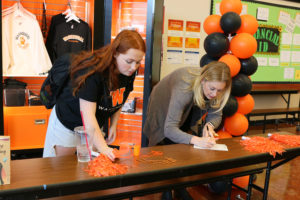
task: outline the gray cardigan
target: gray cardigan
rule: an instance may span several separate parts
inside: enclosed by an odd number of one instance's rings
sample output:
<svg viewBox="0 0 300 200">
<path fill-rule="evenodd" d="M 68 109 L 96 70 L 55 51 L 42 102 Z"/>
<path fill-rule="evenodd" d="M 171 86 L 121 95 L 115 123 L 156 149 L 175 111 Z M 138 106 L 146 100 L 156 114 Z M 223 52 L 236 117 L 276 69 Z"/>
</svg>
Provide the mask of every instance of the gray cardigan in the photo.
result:
<svg viewBox="0 0 300 200">
<path fill-rule="evenodd" d="M 189 70 L 201 70 L 201 68 L 185 67 L 176 70 L 161 80 L 152 90 L 148 104 L 146 121 L 143 130 L 143 134 L 147 136 L 149 140 L 149 146 L 155 145 L 161 141 L 166 137 L 176 143 L 180 143 L 189 144 L 193 135 L 184 132 L 179 129 L 183 124 L 187 118 L 191 109 L 194 104 L 193 97 L 193 91 L 188 90 L 189 85 L 186 80 L 193 79 L 193 75 L 189 73 Z M 222 118 L 222 111 L 216 112 L 216 110 L 208 107 L 207 113 L 206 122 L 210 122 L 213 126 L 217 128 L 221 122 Z"/>
</svg>

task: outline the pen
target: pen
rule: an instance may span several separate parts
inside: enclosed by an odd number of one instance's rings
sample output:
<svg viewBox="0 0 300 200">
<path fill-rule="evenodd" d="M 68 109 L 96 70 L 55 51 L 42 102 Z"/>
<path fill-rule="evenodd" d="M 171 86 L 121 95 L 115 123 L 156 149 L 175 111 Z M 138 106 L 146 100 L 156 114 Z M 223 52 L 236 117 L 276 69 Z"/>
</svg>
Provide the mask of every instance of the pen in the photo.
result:
<svg viewBox="0 0 300 200">
<path fill-rule="evenodd" d="M 209 137 L 211 137 L 208 127 L 208 125 L 206 125 L 207 132 Z"/>
</svg>

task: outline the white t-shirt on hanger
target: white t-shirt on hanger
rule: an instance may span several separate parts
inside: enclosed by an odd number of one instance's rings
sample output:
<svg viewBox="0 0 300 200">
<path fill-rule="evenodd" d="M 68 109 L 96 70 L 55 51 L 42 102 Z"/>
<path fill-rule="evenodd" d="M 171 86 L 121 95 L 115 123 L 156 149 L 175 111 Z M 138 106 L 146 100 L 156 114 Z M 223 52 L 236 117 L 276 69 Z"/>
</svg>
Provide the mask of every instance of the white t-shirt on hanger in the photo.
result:
<svg viewBox="0 0 300 200">
<path fill-rule="evenodd" d="M 3 17 L 2 22 L 2 39 L 3 43 L 2 47 L 3 63 L 3 76 L 35 76 L 48 71 L 51 68 L 52 64 L 46 49 L 40 27 L 37 20 L 25 14 L 21 11 L 17 9 L 17 10 L 10 14 Z"/>
</svg>

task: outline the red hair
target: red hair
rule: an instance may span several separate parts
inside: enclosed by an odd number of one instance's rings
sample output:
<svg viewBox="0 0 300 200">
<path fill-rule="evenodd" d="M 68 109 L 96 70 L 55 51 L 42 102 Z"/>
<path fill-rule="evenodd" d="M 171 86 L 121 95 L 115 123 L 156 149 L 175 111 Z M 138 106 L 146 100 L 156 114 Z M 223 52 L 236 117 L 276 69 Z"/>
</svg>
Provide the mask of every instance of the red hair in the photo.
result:
<svg viewBox="0 0 300 200">
<path fill-rule="evenodd" d="M 105 46 L 92 52 L 90 51 L 83 51 L 77 54 L 72 57 L 72 62 L 70 70 L 70 76 L 72 81 L 73 87 L 73 95 L 75 95 L 79 89 L 85 82 L 86 78 L 95 73 L 98 72 L 109 75 L 108 76 L 109 81 L 107 86 L 111 89 L 117 89 L 119 85 L 118 77 L 119 73 L 117 66 L 116 61 L 114 56 L 118 54 L 124 54 L 131 48 L 140 50 L 145 53 L 146 49 L 145 42 L 137 31 L 131 30 L 122 30 L 116 37 L 111 44 Z M 83 75 L 76 76 L 78 72 L 83 70 L 89 68 L 91 69 L 85 71 Z"/>
</svg>

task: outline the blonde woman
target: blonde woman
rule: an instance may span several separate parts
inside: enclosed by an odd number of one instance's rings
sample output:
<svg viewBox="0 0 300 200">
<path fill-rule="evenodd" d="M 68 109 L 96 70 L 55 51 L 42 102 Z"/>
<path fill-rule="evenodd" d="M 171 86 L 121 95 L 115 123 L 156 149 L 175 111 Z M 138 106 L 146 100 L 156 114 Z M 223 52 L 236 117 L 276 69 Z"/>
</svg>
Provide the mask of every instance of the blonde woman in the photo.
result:
<svg viewBox="0 0 300 200">
<path fill-rule="evenodd" d="M 215 144 L 215 140 L 213 136 L 215 133 L 214 129 L 218 127 L 222 119 L 222 110 L 226 103 L 230 94 L 231 84 L 231 79 L 230 70 L 226 64 L 222 62 L 212 62 L 202 68 L 185 67 L 176 70 L 161 80 L 154 88 L 151 94 L 149 101 L 146 121 L 144 126 L 143 133 L 149 140 L 149 146 L 164 144 L 176 143 L 193 144 L 204 147 L 210 147 Z M 181 127 L 185 124 L 187 120 L 193 105 L 198 106 L 200 111 L 198 122 L 199 120 L 204 123 L 203 128 L 203 137 L 195 136 L 183 131 Z"/>
<path fill-rule="evenodd" d="M 154 87 L 149 100 L 146 121 L 143 130 L 143 134 L 149 139 L 149 146 L 173 144 L 175 143 L 192 144 L 203 147 L 212 147 L 216 142 L 215 138 L 213 137 L 215 133 L 214 129 L 218 127 L 222 119 L 222 110 L 229 98 L 231 86 L 231 79 L 230 70 L 226 64 L 221 62 L 212 62 L 202 68 L 194 67 L 187 67 L 176 70 L 164 78 Z M 202 137 L 190 134 L 186 132 L 186 126 L 192 125 L 192 120 L 203 123 Z M 228 183 L 224 181 L 220 181 L 209 184 L 209 188 L 216 193 L 221 193 L 227 190 Z M 174 191 L 183 199 L 192 199 L 184 187 Z M 172 191 L 165 191 L 162 195 L 162 200 L 172 200 Z M 192 113 L 193 106 L 194 108 Z"/>
</svg>

